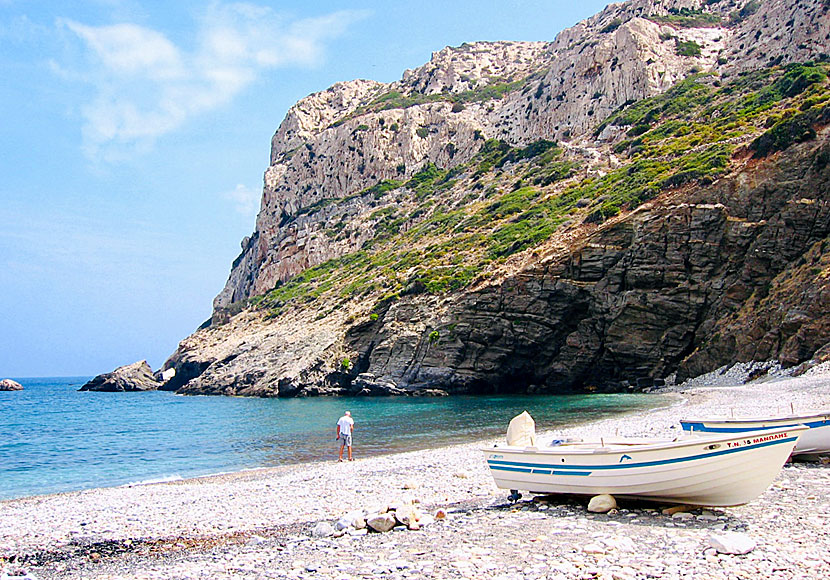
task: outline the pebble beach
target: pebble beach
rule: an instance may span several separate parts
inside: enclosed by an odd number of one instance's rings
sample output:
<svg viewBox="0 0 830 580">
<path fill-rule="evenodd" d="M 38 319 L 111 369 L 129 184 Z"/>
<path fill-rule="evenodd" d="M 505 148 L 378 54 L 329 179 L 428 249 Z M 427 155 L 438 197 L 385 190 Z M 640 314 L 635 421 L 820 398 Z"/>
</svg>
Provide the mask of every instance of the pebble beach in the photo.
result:
<svg viewBox="0 0 830 580">
<path fill-rule="evenodd" d="M 320 462 L 169 482 L 98 489 L 0 502 L 0 576 L 1 580 L 74 578 L 113 579 L 289 578 L 294 579 L 428 578 L 591 579 L 619 580 L 649 578 L 760 579 L 830 578 L 830 466 L 820 463 L 788 463 L 766 493 L 744 506 L 710 509 L 618 500 L 619 508 L 607 513 L 589 513 L 586 499 L 526 496 L 516 504 L 507 501 L 507 491 L 496 488 L 479 449 L 499 441 L 479 441 L 473 432 L 470 444 L 361 459 L 358 429 L 353 462 L 337 462 L 336 451 Z M 538 437 L 676 436 L 681 416 L 773 415 L 830 409 L 830 370 L 821 365 L 796 378 L 766 375 L 764 380 L 733 386 L 743 378 L 739 369 L 714 373 L 664 390 L 665 405 L 644 414 L 617 417 L 553 432 L 537 426 Z M 423 518 L 415 530 L 400 525 L 383 534 L 355 528 L 332 535 L 320 529 L 357 510 L 369 511 L 388 504 L 413 506 Z"/>
</svg>

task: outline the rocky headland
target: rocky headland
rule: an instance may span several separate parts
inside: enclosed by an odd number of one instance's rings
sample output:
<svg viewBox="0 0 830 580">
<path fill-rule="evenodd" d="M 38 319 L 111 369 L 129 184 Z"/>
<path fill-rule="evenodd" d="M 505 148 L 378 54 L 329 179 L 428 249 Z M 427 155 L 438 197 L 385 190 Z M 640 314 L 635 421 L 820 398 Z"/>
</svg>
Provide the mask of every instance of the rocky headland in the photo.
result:
<svg viewBox="0 0 830 580">
<path fill-rule="evenodd" d="M 162 388 L 190 394 L 277 396 L 559 392 L 639 389 L 697 375 L 736 362 L 778 360 L 788 367 L 803 363 L 830 344 L 827 239 L 830 232 L 830 86 L 826 50 L 830 7 L 822 0 L 753 2 L 677 0 L 636 0 L 611 6 L 546 42 L 478 42 L 438 50 L 429 62 L 390 84 L 361 80 L 339 83 L 292 106 L 274 135 L 255 232 L 246 237 L 210 320 L 183 341 L 161 370 L 175 373 Z"/>
</svg>

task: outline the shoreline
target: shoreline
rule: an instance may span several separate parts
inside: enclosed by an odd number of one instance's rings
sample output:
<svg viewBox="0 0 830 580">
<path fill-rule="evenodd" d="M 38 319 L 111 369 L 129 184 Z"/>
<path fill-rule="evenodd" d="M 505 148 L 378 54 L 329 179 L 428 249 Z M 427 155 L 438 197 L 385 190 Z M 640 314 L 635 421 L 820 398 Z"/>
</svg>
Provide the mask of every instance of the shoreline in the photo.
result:
<svg viewBox="0 0 830 580">
<path fill-rule="evenodd" d="M 56 456 L 57 469 L 36 479 L 32 474 L 37 472 L 38 463 L 24 463 L 10 473 L 10 481 L 0 481 L 0 502 L 104 488 L 141 485 L 183 479 L 201 478 L 275 467 L 312 465 L 336 456 L 336 445 L 327 435 L 330 425 L 305 425 L 317 439 L 311 446 L 304 446 L 304 436 L 297 437 L 295 430 L 284 440 L 277 429 L 256 433 L 244 431 L 239 443 L 240 451 L 233 451 L 225 444 L 222 452 L 211 457 L 201 451 L 192 453 L 193 461 L 179 461 L 169 465 L 163 460 L 148 466 L 135 459 L 123 469 L 110 469 L 100 477 L 94 477 L 75 467 L 84 465 L 80 454 L 73 465 Z M 453 427 L 437 432 L 424 426 L 414 438 L 404 431 L 387 436 L 381 426 L 387 405 L 408 404 L 414 397 L 394 397 L 362 398 L 323 397 L 306 400 L 306 412 L 315 413 L 317 400 L 324 406 L 361 406 L 367 401 L 380 403 L 380 420 L 369 428 L 364 422 L 357 443 L 362 458 L 386 456 L 408 451 L 437 449 L 471 442 L 471 431 Z M 548 424 L 578 425 L 608 417 L 619 417 L 631 412 L 643 412 L 663 405 L 663 395 L 636 393 L 611 393 L 603 396 L 619 397 L 592 409 L 589 394 L 576 395 L 582 403 L 567 403 L 574 395 L 516 395 L 529 401 L 512 404 L 517 413 L 526 409 L 535 414 L 544 408 L 559 409 L 556 399 L 562 399 L 567 414 L 546 413 L 541 420 Z M 449 407 L 465 406 L 464 398 L 478 399 L 469 415 L 481 430 L 475 438 L 485 440 L 502 435 L 513 413 L 503 412 L 485 417 L 491 396 L 475 397 L 460 395 L 435 400 L 455 400 Z M 214 440 L 221 440 L 214 431 L 197 432 L 202 439 L 201 449 L 209 449 Z M 192 396 L 163 393 L 164 397 L 220 400 L 234 398 L 202 395 Z M 181 434 L 170 428 L 164 438 L 174 441 Z M 140 448 L 159 457 L 159 453 L 139 442 Z M 198 416 L 199 407 L 192 407 L 189 416 Z M 48 457 L 39 458 L 41 465 L 48 468 Z M 303 452 L 293 453 L 295 441 Z M 447 418 L 452 410 L 437 411 Z M 106 452 L 109 448 L 98 444 L 99 452 Z M 273 417 L 275 423 L 279 423 L 279 411 Z M 412 415 L 408 421 L 417 421 L 417 416 Z M 43 449 L 42 454 L 50 453 L 52 449 Z M 296 401 L 282 401 L 290 406 Z M 0 467 L 0 479 L 5 470 Z M 266 443 L 271 449 L 265 453 Z M 131 398 L 136 394 L 124 395 Z"/>
<path fill-rule="evenodd" d="M 409 557 L 407 566 L 398 570 L 405 577 L 418 569 L 422 577 L 445 577 L 452 570 L 482 570 L 481 566 L 526 557 L 515 550 L 517 527 L 540 532 L 559 555 L 557 567 L 584 569 L 584 562 L 635 560 L 656 557 L 659 542 L 695 543 L 693 554 L 685 554 L 700 565 L 699 573 L 711 572 L 722 564 L 722 555 L 707 553 L 704 536 L 711 528 L 745 530 L 761 545 L 774 544 L 766 560 L 784 559 L 783 570 L 793 570 L 773 577 L 798 577 L 798 566 L 789 562 L 794 552 L 783 540 L 788 535 L 810 535 L 812 544 L 797 544 L 810 552 L 806 560 L 818 566 L 815 577 L 830 576 L 830 536 L 814 526 L 830 524 L 830 466 L 789 464 L 766 494 L 744 506 L 690 512 L 681 522 L 653 508 L 622 505 L 618 517 L 587 513 L 581 500 L 565 499 L 541 512 L 534 501 L 507 506 L 507 491 L 496 489 L 479 450 L 502 438 L 438 448 L 361 458 L 359 444 L 355 446 L 356 461 L 339 463 L 335 460 L 264 468 L 178 480 L 29 497 L 0 501 L 0 574 L 20 565 L 37 578 L 74 578 L 81 572 L 89 578 L 196 577 L 207 568 L 217 573 L 206 554 L 222 554 L 218 566 L 227 573 L 226 561 L 255 561 L 242 576 L 259 577 L 268 569 L 280 578 L 363 577 L 335 567 L 307 563 L 327 550 L 348 546 L 350 565 L 369 574 L 389 541 L 416 551 L 428 548 L 442 557 Z M 621 415 L 563 429 L 539 432 L 539 439 L 562 436 L 592 437 L 602 435 L 665 437 L 678 433 L 681 415 L 725 415 L 732 409 L 744 416 L 780 412 L 783 407 L 830 409 L 830 375 L 825 371 L 806 376 L 729 387 L 717 385 L 668 388 L 660 391 L 676 401 L 638 415 Z M 394 532 L 358 537 L 312 539 L 310 529 L 320 521 L 334 522 L 345 513 L 370 504 L 417 499 L 424 514 L 443 508 L 449 516 L 416 532 Z M 644 536 L 645 543 L 623 552 L 611 542 L 594 555 L 576 545 L 590 545 L 605 536 L 616 538 L 623 529 L 631 536 Z M 470 543 L 485 528 L 488 554 L 469 553 Z M 515 577 L 546 577 L 553 568 L 546 572 L 529 576 L 519 567 Z M 785 520 L 793 521 L 783 534 L 781 526 Z M 639 578 L 635 570 L 619 577 Z M 661 540 L 652 546 L 646 541 L 653 536 Z M 777 515 L 770 524 L 768 510 Z"/>
</svg>

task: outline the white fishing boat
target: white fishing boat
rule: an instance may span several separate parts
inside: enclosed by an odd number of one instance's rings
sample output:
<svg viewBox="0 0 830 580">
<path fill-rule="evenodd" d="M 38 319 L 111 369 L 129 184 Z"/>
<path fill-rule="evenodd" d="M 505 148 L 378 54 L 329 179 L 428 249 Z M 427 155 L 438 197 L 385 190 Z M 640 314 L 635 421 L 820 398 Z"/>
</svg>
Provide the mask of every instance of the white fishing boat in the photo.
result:
<svg viewBox="0 0 830 580">
<path fill-rule="evenodd" d="M 684 419 L 680 421 L 683 430 L 693 435 L 732 434 L 764 429 L 790 428 L 799 425 L 804 425 L 809 429 L 802 433 L 795 446 L 792 455 L 803 459 L 816 460 L 822 455 L 830 455 L 830 411 L 817 412 L 799 415 L 794 414 L 778 417 L 740 417 L 701 419 Z"/>
<path fill-rule="evenodd" d="M 512 491 L 511 497 L 518 497 L 518 490 L 548 494 L 569 494 L 589 496 L 601 494 L 704 506 L 732 506 L 747 503 L 765 491 L 779 473 L 806 427 L 798 426 L 753 432 L 721 434 L 665 440 L 643 439 L 556 442 L 544 447 L 508 445 L 484 449 L 487 463 L 498 487 Z"/>
</svg>

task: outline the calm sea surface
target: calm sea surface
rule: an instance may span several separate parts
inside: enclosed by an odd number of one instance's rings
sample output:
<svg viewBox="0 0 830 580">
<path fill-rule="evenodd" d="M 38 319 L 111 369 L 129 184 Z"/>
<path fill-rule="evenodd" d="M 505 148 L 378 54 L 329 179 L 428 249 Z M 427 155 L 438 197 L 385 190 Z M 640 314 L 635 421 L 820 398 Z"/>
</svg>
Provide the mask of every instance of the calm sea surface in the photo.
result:
<svg viewBox="0 0 830 580">
<path fill-rule="evenodd" d="M 165 392 L 118 393 L 93 393 L 76 391 L 88 377 L 18 379 L 25 391 L 0 392 L 0 499 L 169 479 L 336 458 L 335 423 L 347 408 L 356 422 L 354 450 L 357 457 L 473 441 L 505 433 L 510 418 L 527 409 L 534 418 L 539 431 L 615 414 L 651 408 L 662 403 L 659 396 L 642 394 L 574 396 L 490 396 L 486 397 L 257 399 L 218 397 L 184 397 Z"/>
</svg>

